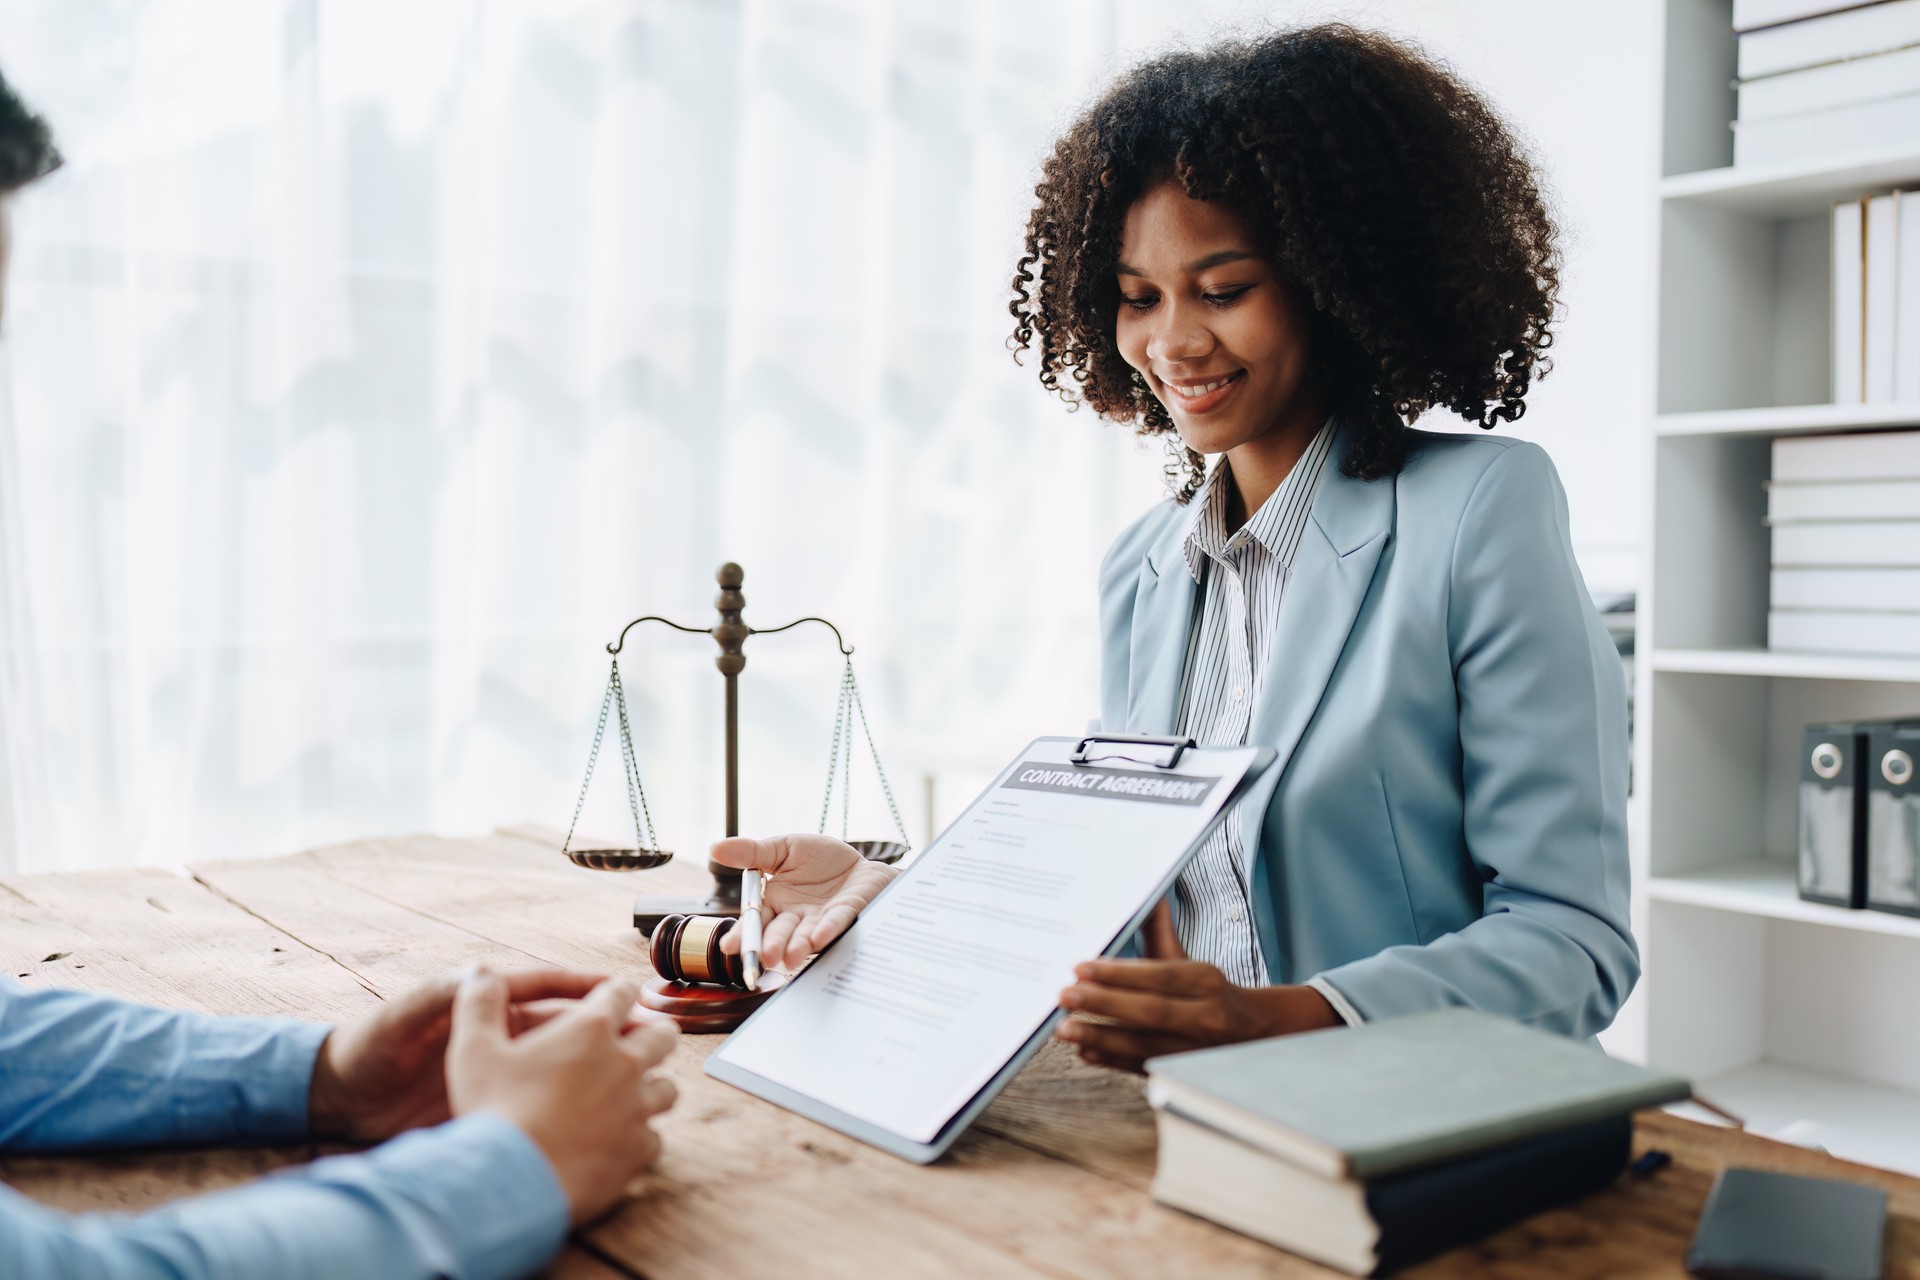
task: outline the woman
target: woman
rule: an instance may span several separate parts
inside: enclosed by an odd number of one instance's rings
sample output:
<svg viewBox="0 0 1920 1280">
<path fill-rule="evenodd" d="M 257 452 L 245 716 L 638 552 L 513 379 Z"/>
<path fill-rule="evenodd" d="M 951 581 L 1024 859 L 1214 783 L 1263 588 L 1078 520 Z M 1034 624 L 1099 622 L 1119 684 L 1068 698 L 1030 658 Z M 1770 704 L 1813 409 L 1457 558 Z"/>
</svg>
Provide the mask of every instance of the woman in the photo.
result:
<svg viewBox="0 0 1920 1280">
<path fill-rule="evenodd" d="M 1060 1035 L 1092 1062 L 1136 1070 L 1153 1055 L 1464 1003 L 1579 1037 L 1606 1027 L 1638 977 L 1627 907 L 1625 693 L 1615 652 L 1589 603 L 1569 544 L 1565 498 L 1546 454 L 1526 442 L 1416 431 L 1405 423 L 1437 407 L 1489 428 L 1518 418 L 1550 341 L 1559 267 L 1552 225 L 1528 164 L 1493 111 L 1455 77 L 1392 40 L 1332 24 L 1158 59 L 1127 74 L 1061 138 L 1045 168 L 1014 283 L 1015 344 L 1037 354 L 1041 383 L 1145 434 L 1169 434 L 1177 493 L 1118 537 L 1100 572 L 1103 728 L 1192 735 L 1204 744 L 1270 744 L 1280 760 L 1188 868 L 1145 932 L 1146 958 L 1087 961 L 1062 996 Z M 840 931 L 888 877 L 833 841 L 722 841 L 716 860 L 771 870 L 769 951 L 796 963 Z"/>
</svg>

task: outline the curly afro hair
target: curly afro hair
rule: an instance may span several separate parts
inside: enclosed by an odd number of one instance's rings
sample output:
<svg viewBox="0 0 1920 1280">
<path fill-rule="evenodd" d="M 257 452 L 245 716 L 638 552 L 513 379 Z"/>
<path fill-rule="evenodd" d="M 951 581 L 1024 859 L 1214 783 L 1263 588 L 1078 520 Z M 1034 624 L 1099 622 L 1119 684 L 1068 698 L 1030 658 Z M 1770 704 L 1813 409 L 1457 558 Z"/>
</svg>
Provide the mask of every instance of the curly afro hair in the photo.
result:
<svg viewBox="0 0 1920 1280">
<path fill-rule="evenodd" d="M 11 193 L 45 176 L 61 166 L 62 158 L 54 143 L 47 123 L 25 105 L 4 78 L 0 76 L 0 194 Z"/>
<path fill-rule="evenodd" d="M 1437 405 L 1488 428 L 1521 417 L 1531 380 L 1546 371 L 1560 273 L 1555 229 L 1529 161 L 1493 109 L 1462 81 L 1406 44 L 1341 24 L 1324 24 L 1157 58 L 1128 72 L 1072 124 L 1045 164 L 1013 281 L 1014 353 L 1037 347 L 1040 380 L 1049 390 L 1149 436 L 1173 432 L 1172 419 L 1116 348 L 1117 263 L 1123 219 L 1134 200 L 1162 181 L 1177 181 L 1190 198 L 1223 203 L 1241 217 L 1284 275 L 1299 286 L 1314 308 L 1310 357 L 1336 412 L 1354 433 L 1342 470 L 1365 480 L 1398 473 L 1411 448 L 1410 421 Z M 1169 475 L 1181 503 L 1191 500 L 1203 477 L 1201 457 L 1175 443 Z"/>
</svg>

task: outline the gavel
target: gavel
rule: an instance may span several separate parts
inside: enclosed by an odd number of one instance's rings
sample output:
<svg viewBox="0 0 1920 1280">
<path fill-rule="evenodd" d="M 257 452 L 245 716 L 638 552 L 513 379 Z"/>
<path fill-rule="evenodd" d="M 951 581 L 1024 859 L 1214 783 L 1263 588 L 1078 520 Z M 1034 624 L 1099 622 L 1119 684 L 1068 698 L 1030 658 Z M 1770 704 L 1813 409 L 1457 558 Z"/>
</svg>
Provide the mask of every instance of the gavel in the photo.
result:
<svg viewBox="0 0 1920 1280">
<path fill-rule="evenodd" d="M 644 984 L 639 1003 L 671 1017 L 688 1033 L 724 1033 L 732 1030 L 786 983 L 783 973 L 763 972 L 758 991 L 746 989 L 741 955 L 723 955 L 719 944 L 738 924 L 734 917 L 670 914 L 662 918 L 649 938 L 649 957 L 656 975 Z"/>
<path fill-rule="evenodd" d="M 733 917 L 669 914 L 662 919 L 651 934 L 649 956 L 654 972 L 665 981 L 689 984 L 702 984 L 742 991 L 746 988 L 740 954 L 722 954 L 721 941 L 738 926 Z"/>
</svg>

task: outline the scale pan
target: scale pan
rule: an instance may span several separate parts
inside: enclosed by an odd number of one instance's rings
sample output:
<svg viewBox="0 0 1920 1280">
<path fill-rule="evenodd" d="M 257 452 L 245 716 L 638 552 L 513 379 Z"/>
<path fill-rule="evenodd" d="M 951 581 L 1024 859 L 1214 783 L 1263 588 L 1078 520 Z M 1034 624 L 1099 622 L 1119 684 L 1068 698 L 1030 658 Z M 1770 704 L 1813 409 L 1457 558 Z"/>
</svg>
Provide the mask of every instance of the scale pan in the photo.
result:
<svg viewBox="0 0 1920 1280">
<path fill-rule="evenodd" d="M 858 840 L 846 842 L 867 860 L 890 865 L 896 863 L 909 851 L 910 847 L 907 843 L 901 841 L 879 840 Z"/>
<path fill-rule="evenodd" d="M 577 865 L 594 870 L 621 871 L 642 871 L 657 868 L 669 862 L 675 855 L 670 851 L 641 848 L 586 848 L 567 850 L 567 857 Z"/>
</svg>

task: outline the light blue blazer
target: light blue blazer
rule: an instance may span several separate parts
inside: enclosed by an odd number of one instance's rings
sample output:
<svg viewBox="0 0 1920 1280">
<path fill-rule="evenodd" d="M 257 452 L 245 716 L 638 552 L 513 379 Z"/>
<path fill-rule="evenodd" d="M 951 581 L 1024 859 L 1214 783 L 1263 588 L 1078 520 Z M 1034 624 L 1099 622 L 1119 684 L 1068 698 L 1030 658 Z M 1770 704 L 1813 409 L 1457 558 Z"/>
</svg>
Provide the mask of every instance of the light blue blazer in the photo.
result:
<svg viewBox="0 0 1920 1280">
<path fill-rule="evenodd" d="M 1345 440 L 1336 441 L 1294 563 L 1248 741 L 1277 749 L 1277 764 L 1228 820 L 1244 822 L 1258 932 L 1273 982 L 1294 984 L 1322 974 L 1367 1020 L 1453 1005 L 1473 1006 L 1573 1036 L 1588 1037 L 1609 1025 L 1639 975 L 1629 923 L 1626 818 L 1628 763 L 1626 695 L 1620 661 L 1589 600 L 1571 548 L 1565 495 L 1546 453 L 1529 443 L 1493 437 L 1418 433 L 1418 447 L 1400 476 L 1368 482 L 1339 473 Z M 1197 589 L 1181 548 L 1190 509 L 1163 502 L 1118 537 L 1100 571 L 1103 730 L 1167 734 L 1173 728 Z"/>
</svg>

